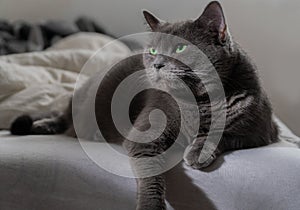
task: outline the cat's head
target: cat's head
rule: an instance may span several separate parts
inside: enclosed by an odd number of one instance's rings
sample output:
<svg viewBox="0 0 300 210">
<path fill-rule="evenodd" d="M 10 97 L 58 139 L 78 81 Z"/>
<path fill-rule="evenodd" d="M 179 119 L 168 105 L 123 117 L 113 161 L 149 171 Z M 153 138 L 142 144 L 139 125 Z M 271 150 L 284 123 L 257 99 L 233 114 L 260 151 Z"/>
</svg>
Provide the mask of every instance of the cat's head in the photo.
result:
<svg viewBox="0 0 300 210">
<path fill-rule="evenodd" d="M 174 23 L 169 23 L 161 20 L 147 11 L 143 11 L 146 21 L 153 32 L 159 32 L 154 34 L 148 46 L 146 47 L 144 55 L 144 65 L 147 70 L 147 75 L 151 82 L 160 86 L 167 86 L 170 88 L 176 88 L 180 89 L 178 78 L 182 79 L 188 84 L 195 86 L 199 81 L 195 75 L 196 74 L 200 75 L 208 81 L 212 80 L 212 73 L 207 65 L 209 65 L 199 54 L 195 55 L 195 46 L 206 56 L 206 60 L 210 61 L 209 63 L 213 65 L 221 79 L 227 74 L 233 64 L 233 44 L 230 36 L 221 5 L 217 2 L 211 2 L 205 9 L 202 15 L 195 20 L 186 21 Z M 172 36 L 180 37 L 177 39 Z M 180 61 L 184 59 L 184 63 Z"/>
</svg>

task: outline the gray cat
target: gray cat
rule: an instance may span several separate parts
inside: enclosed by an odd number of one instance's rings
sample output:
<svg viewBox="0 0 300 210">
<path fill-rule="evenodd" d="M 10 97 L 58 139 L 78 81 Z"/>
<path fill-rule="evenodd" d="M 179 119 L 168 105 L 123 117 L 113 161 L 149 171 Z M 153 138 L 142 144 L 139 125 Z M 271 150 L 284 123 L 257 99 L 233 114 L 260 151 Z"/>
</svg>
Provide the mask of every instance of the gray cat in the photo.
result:
<svg viewBox="0 0 300 210">
<path fill-rule="evenodd" d="M 166 91 L 149 90 L 135 98 L 130 108 L 130 115 L 135 128 L 142 131 L 149 129 L 149 113 L 157 108 L 163 110 L 167 117 L 166 128 L 160 136 L 152 142 L 140 143 L 130 141 L 122 136 L 115 127 L 112 120 L 110 104 L 113 93 L 122 80 L 134 72 L 146 68 L 147 82 L 157 86 L 164 86 L 177 93 L 180 99 L 180 86 L 176 78 L 182 79 L 191 90 L 196 99 L 200 117 L 201 124 L 195 136 L 189 136 L 191 142 L 184 154 L 185 163 L 196 169 L 201 169 L 211 165 L 218 156 L 227 151 L 264 146 L 278 141 L 278 129 L 272 118 L 272 111 L 270 103 L 266 95 L 262 89 L 256 72 L 257 68 L 237 43 L 233 41 L 229 33 L 221 5 L 217 2 L 211 2 L 205 9 L 202 15 L 194 21 L 185 21 L 177 23 L 169 23 L 160 20 L 148 12 L 144 11 L 145 18 L 152 31 L 177 36 L 198 47 L 207 57 L 215 68 L 224 88 L 226 107 L 226 119 L 225 128 L 222 132 L 219 144 L 210 143 L 209 148 L 215 148 L 205 162 L 200 161 L 199 157 L 205 144 L 212 121 L 212 102 L 208 92 L 218 92 L 218 88 L 214 85 L 213 74 L 204 75 L 209 85 L 197 77 L 197 74 L 205 74 L 199 69 L 191 69 L 195 60 L 189 55 L 189 66 L 173 58 L 180 54 L 189 53 L 190 47 L 188 43 L 180 43 L 174 46 L 168 46 L 175 55 L 171 57 L 159 54 L 160 44 L 159 45 L 160 35 L 155 36 L 145 52 L 126 59 L 112 68 L 110 73 L 101 84 L 98 90 L 95 109 L 98 125 L 102 132 L 104 137 L 112 142 L 122 142 L 132 158 L 141 158 L 154 157 L 161 154 L 173 145 L 179 133 L 181 122 L 179 107 Z M 16 135 L 39 134 L 53 134 L 65 132 L 69 135 L 76 136 L 72 121 L 72 103 L 63 114 L 56 114 L 46 117 L 21 116 L 15 120 L 11 127 L 11 133 Z M 164 174 L 159 174 L 154 176 L 138 178 L 137 210 L 157 210 L 166 209 L 165 200 L 165 185 Z M 149 166 L 141 165 L 139 161 L 133 161 L 134 170 L 138 173 Z M 164 162 L 154 162 L 148 163 L 153 165 L 155 171 L 155 167 Z M 134 136 L 135 134 L 129 131 L 128 135 Z M 219 130 L 217 128 L 214 133 L 218 134 Z M 135 138 L 143 138 L 141 135 Z"/>
</svg>

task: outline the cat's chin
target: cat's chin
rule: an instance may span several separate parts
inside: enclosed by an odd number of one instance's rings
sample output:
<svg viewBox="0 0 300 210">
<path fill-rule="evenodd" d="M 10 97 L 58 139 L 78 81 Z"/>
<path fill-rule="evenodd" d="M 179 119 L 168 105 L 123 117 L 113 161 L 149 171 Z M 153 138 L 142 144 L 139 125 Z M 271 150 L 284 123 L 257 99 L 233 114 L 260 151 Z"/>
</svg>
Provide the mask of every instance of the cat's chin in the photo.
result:
<svg viewBox="0 0 300 210">
<path fill-rule="evenodd" d="M 152 85 L 156 88 L 166 91 L 170 90 L 169 89 L 169 88 L 166 81 L 164 79 L 160 78 L 158 79 L 157 77 L 156 79 L 152 79 L 150 80 Z"/>
</svg>

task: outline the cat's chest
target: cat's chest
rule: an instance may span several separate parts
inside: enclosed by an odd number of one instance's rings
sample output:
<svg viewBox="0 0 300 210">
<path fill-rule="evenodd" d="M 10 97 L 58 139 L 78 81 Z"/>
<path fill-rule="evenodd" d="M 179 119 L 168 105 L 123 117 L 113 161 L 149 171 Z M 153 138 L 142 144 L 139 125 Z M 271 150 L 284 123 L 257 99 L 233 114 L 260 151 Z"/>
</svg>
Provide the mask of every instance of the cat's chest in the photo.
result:
<svg viewBox="0 0 300 210">
<path fill-rule="evenodd" d="M 209 110 L 204 107 L 198 107 L 200 106 L 184 103 L 180 103 L 181 121 L 181 133 L 190 141 L 192 141 L 196 135 L 197 136 L 202 130 L 206 130 L 204 128 L 208 126 L 206 122 L 210 121 L 209 120 L 204 118 L 209 118 L 209 115 L 205 114 L 209 112 Z"/>
</svg>

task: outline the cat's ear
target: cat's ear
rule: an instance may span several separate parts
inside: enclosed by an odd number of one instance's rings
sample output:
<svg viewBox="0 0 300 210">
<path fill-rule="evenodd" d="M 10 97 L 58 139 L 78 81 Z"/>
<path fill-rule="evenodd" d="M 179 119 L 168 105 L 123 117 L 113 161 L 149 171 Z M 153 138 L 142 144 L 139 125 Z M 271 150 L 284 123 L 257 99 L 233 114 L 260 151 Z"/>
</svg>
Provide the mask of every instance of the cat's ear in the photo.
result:
<svg viewBox="0 0 300 210">
<path fill-rule="evenodd" d="M 219 42 L 224 45 L 228 39 L 229 41 L 229 36 L 230 36 L 226 22 L 224 13 L 221 5 L 218 1 L 214 1 L 210 3 L 209 3 L 205 9 L 203 13 L 195 22 L 197 23 L 201 23 L 202 26 L 208 27 L 209 31 L 217 33 Z"/>
<path fill-rule="evenodd" d="M 142 10 L 143 14 L 145 18 L 145 19 L 152 30 L 152 31 L 156 31 L 158 27 L 162 22 L 159 18 L 156 17 L 148 11 L 146 10 Z"/>
</svg>

